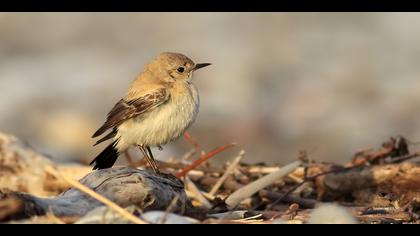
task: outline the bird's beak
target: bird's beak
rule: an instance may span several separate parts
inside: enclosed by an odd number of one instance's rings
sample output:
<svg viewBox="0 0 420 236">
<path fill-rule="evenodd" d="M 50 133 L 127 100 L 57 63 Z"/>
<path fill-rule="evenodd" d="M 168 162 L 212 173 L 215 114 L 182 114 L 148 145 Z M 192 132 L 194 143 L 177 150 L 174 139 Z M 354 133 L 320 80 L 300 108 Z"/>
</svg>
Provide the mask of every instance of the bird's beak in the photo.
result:
<svg viewBox="0 0 420 236">
<path fill-rule="evenodd" d="M 204 67 L 211 65 L 211 63 L 199 63 L 198 65 L 197 63 L 193 69 L 193 71 L 197 70 Z"/>
</svg>

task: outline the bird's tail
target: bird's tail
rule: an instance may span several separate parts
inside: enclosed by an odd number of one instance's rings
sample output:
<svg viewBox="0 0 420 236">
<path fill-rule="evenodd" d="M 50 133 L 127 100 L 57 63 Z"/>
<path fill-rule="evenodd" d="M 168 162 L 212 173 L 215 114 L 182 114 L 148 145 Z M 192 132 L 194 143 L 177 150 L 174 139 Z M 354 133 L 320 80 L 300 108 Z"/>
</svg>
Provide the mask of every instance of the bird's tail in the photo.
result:
<svg viewBox="0 0 420 236">
<path fill-rule="evenodd" d="M 116 140 L 106 147 L 90 164 L 91 165 L 95 163 L 93 170 L 99 169 L 103 169 L 112 167 L 115 163 L 118 157 L 118 151 L 116 147 L 118 140 Z"/>
</svg>

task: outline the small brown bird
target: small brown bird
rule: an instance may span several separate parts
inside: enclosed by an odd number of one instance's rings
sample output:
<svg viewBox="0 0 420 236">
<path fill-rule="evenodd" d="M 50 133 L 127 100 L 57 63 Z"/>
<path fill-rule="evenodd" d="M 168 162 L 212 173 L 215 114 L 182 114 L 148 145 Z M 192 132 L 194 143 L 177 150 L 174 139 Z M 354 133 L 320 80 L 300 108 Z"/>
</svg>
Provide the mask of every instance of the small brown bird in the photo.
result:
<svg viewBox="0 0 420 236">
<path fill-rule="evenodd" d="M 136 146 L 140 149 L 144 156 L 155 173 L 159 173 L 158 167 L 154 160 L 150 147 L 155 146 L 159 147 L 181 136 L 185 131 L 194 121 L 197 115 L 199 108 L 199 97 L 198 92 L 195 86 L 192 82 L 193 74 L 195 70 L 211 65 L 207 63 L 196 64 L 190 59 L 183 54 L 166 52 L 161 54 L 145 67 L 144 71 L 133 81 L 125 96 L 118 102 L 108 114 L 107 118 L 104 124 L 93 134 L 92 138 L 98 137 L 108 130 L 112 131 L 97 141 L 95 145 L 112 138 L 113 142 L 102 151 L 90 164 L 95 164 L 93 169 L 102 169 L 112 167 L 118 158 L 119 153 L 126 151 L 129 147 Z"/>
</svg>

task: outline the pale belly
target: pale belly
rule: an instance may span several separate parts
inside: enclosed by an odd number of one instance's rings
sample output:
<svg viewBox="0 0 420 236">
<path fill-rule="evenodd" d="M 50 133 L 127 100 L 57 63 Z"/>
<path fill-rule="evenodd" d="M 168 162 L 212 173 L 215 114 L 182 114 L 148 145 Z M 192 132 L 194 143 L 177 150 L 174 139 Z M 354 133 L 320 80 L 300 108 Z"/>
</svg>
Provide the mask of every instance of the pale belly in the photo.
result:
<svg viewBox="0 0 420 236">
<path fill-rule="evenodd" d="M 194 121 L 197 115 L 199 106 L 199 100 L 197 92 L 194 87 L 186 96 L 171 97 L 171 100 L 164 104 L 145 114 L 129 120 L 125 122 L 118 127 L 118 132 L 115 138 L 118 142 L 117 147 L 119 151 L 125 150 L 131 146 L 136 145 L 141 145 L 154 146 L 163 145 L 181 136 L 185 131 Z"/>
</svg>

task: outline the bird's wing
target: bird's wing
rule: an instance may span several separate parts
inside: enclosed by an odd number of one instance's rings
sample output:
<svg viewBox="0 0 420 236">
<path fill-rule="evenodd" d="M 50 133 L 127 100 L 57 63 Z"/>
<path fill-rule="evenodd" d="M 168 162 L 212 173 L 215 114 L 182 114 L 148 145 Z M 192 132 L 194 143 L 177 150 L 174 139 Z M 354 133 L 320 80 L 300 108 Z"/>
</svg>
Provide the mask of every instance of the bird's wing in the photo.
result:
<svg viewBox="0 0 420 236">
<path fill-rule="evenodd" d="M 121 99 L 113 108 L 108 114 L 106 122 L 93 134 L 92 138 L 102 135 L 105 131 L 111 128 L 114 128 L 113 131 L 117 131 L 115 128 L 125 121 L 136 116 L 143 114 L 163 104 L 169 99 L 170 95 L 164 88 L 160 88 L 155 90 L 140 97 L 133 99 L 129 100 Z"/>
</svg>

